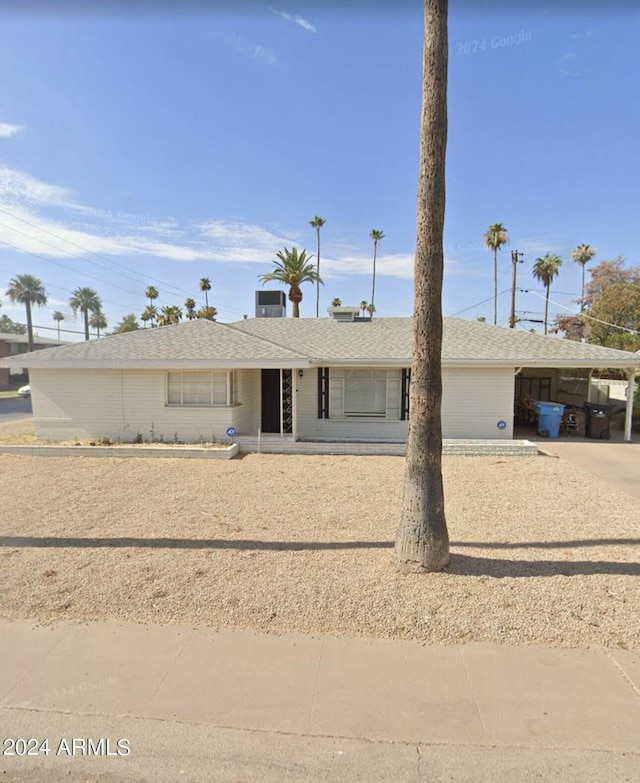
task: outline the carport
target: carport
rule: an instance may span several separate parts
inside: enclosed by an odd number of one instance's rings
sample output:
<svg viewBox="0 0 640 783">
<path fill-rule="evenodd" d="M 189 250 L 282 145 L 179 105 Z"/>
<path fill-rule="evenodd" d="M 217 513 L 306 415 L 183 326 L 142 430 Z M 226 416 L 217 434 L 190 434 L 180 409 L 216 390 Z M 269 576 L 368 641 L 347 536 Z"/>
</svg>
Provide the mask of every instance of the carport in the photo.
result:
<svg viewBox="0 0 640 783">
<path fill-rule="evenodd" d="M 593 372 L 604 368 L 580 365 L 566 366 L 540 366 L 536 364 L 528 366 L 524 365 L 516 369 L 514 384 L 514 427 L 533 423 L 536 419 L 531 406 L 531 401 L 555 402 L 571 407 L 582 409 L 585 403 L 608 403 L 608 392 L 593 382 Z M 622 371 L 626 375 L 627 385 L 623 438 L 625 442 L 631 442 L 634 389 L 636 377 L 639 371 L 638 367 L 631 368 L 627 366 L 608 368 Z"/>
</svg>

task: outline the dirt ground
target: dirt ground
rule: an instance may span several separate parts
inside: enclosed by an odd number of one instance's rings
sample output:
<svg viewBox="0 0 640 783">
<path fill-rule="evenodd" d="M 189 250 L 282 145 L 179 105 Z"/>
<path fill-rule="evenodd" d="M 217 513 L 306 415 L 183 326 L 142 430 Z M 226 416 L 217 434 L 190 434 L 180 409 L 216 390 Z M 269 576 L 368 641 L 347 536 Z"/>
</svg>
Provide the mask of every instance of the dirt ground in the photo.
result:
<svg viewBox="0 0 640 783">
<path fill-rule="evenodd" d="M 26 457 L 0 455 L 0 480 L 3 486 L 0 531 L 0 616 L 7 617 L 172 623 L 354 636 L 409 638 L 444 644 L 470 641 L 640 648 L 640 507 L 638 501 L 560 460 L 549 458 L 445 457 L 444 462 L 447 519 L 451 541 L 452 565 L 442 574 L 402 575 L 394 564 L 393 542 L 400 513 L 404 459 L 395 457 L 249 455 L 233 461 L 106 457 Z"/>
</svg>

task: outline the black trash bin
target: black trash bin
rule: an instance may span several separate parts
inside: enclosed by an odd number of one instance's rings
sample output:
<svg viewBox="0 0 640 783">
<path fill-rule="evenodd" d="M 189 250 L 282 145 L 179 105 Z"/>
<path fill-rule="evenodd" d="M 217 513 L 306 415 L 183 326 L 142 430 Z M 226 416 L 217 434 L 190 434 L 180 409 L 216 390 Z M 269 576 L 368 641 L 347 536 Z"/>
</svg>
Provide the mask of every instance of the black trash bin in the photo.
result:
<svg viewBox="0 0 640 783">
<path fill-rule="evenodd" d="M 608 440 L 611 437 L 610 430 L 609 416 L 615 405 L 611 403 L 591 403 L 587 402 L 584 406 L 586 417 L 585 433 L 587 438 Z"/>
</svg>

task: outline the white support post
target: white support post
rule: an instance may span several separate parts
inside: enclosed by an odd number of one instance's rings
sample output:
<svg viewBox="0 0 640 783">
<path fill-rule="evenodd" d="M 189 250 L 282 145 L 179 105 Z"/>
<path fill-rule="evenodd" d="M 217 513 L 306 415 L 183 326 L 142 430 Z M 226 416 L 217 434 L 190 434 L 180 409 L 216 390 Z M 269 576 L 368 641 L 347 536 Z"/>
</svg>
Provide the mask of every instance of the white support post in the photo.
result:
<svg viewBox="0 0 640 783">
<path fill-rule="evenodd" d="M 280 435 L 282 439 L 284 436 L 284 415 L 283 404 L 284 400 L 283 379 L 283 370 L 282 367 L 279 371 L 280 377 L 280 404 L 279 408 L 280 412 Z"/>
<path fill-rule="evenodd" d="M 591 396 L 591 384 L 593 372 L 593 369 L 590 369 L 589 372 L 587 380 L 587 402 L 591 402 L 592 401 Z"/>
<path fill-rule="evenodd" d="M 628 375 L 628 380 L 627 395 L 625 415 L 624 438 L 624 442 L 631 442 L 632 420 L 634 396 L 636 371 L 630 371 Z"/>
<path fill-rule="evenodd" d="M 292 377 L 292 439 L 295 443 L 297 439 L 297 400 L 298 388 L 297 390 L 298 381 L 295 381 L 297 376 L 299 381 L 298 370 L 291 369 Z"/>
</svg>

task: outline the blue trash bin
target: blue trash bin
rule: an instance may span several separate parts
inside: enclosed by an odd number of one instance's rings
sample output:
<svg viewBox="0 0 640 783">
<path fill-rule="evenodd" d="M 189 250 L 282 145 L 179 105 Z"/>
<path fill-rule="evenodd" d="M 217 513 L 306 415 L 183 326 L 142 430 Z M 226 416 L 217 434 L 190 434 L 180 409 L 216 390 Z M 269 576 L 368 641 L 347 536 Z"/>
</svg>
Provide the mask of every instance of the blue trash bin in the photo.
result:
<svg viewBox="0 0 640 783">
<path fill-rule="evenodd" d="M 561 424 L 565 408 L 565 405 L 553 402 L 548 402 L 536 401 L 533 405 L 534 409 L 538 415 L 538 426 L 537 431 L 540 436 L 552 438 L 558 438 Z"/>
</svg>

